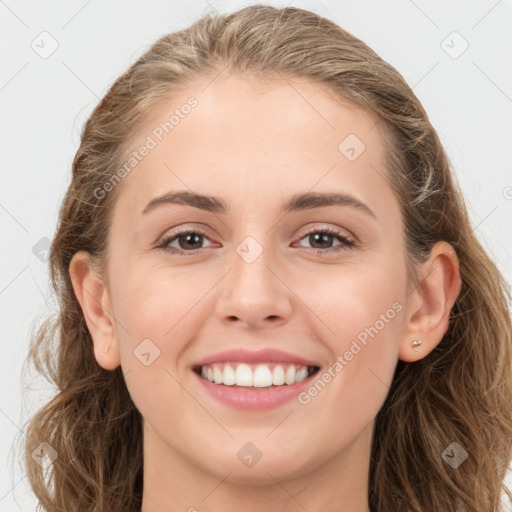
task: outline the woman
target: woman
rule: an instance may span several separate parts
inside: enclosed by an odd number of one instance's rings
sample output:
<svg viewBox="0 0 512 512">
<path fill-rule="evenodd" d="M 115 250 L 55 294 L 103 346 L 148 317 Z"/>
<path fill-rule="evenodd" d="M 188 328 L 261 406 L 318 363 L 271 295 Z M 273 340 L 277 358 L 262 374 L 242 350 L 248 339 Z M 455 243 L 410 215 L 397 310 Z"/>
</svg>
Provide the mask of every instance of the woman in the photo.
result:
<svg viewBox="0 0 512 512">
<path fill-rule="evenodd" d="M 475 237 L 440 141 L 417 98 L 398 72 L 364 44 L 333 23 L 303 9 L 253 6 L 227 16 L 205 17 L 186 30 L 164 36 L 114 83 L 86 123 L 51 251 L 52 280 L 60 300 L 60 317 L 42 326 L 29 354 L 41 370 L 48 367 L 59 391 L 31 420 L 26 445 L 26 464 L 31 484 L 44 510 L 111 511 L 203 510 L 290 511 L 497 511 L 512 447 L 511 326 L 504 280 Z M 49 476 L 33 461 L 38 449 L 51 459 Z"/>
</svg>

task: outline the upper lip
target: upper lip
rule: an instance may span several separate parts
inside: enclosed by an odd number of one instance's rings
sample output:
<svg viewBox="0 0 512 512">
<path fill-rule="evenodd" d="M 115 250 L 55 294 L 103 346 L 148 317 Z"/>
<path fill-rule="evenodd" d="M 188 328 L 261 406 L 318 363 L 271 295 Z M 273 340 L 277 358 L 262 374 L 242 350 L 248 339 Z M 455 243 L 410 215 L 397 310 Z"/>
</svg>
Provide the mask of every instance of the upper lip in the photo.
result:
<svg viewBox="0 0 512 512">
<path fill-rule="evenodd" d="M 240 362 L 256 364 L 258 363 L 279 362 L 288 362 L 308 366 L 321 366 L 316 362 L 312 361 L 287 352 L 271 348 L 267 348 L 254 351 L 250 351 L 238 348 L 232 348 L 206 357 L 195 363 L 196 366 L 200 366 L 223 362 Z"/>
</svg>

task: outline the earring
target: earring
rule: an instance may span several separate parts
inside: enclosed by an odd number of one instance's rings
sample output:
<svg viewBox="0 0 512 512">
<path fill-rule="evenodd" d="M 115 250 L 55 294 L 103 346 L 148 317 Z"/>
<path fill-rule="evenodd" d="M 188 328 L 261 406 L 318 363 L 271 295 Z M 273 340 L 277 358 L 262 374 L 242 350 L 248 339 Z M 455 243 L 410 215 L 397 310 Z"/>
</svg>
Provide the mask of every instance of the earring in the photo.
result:
<svg viewBox="0 0 512 512">
<path fill-rule="evenodd" d="M 411 344 L 411 346 L 414 348 L 412 349 L 416 351 L 420 350 L 418 348 L 422 343 L 422 341 L 420 340 L 413 340 Z"/>
<path fill-rule="evenodd" d="M 110 345 L 106 346 L 105 345 L 104 352 L 105 353 L 107 353 L 110 347 Z"/>
</svg>

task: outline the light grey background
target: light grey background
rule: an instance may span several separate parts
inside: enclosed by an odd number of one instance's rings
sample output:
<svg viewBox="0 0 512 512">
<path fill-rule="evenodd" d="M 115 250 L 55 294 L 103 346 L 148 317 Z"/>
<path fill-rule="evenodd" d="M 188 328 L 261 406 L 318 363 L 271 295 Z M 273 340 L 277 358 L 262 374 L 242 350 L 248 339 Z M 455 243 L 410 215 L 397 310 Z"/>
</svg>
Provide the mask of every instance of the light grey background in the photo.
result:
<svg viewBox="0 0 512 512">
<path fill-rule="evenodd" d="M 231 12 L 252 3 L 195 0 L 190 2 L 151 0 L 134 2 L 86 0 L 33 2 L 0 0 L 1 71 L 0 76 L 1 134 L 0 238 L 1 242 L 0 291 L 2 357 L 0 363 L 3 390 L 0 407 L 0 512 L 36 509 L 18 454 L 11 449 L 16 434 L 23 438 L 22 427 L 29 414 L 51 395 L 51 388 L 40 379 L 30 380 L 31 392 L 22 393 L 21 368 L 27 353 L 30 329 L 52 307 L 47 286 L 47 268 L 44 262 L 45 238 L 51 239 L 55 230 L 58 208 L 70 179 L 70 168 L 84 120 L 117 77 L 162 34 L 186 27 L 207 11 Z M 512 0 L 435 1 L 387 0 L 298 1 L 269 3 L 278 7 L 289 5 L 310 9 L 334 21 L 367 43 L 401 72 L 424 105 L 447 150 L 466 197 L 476 231 L 510 283 L 512 279 L 511 255 L 512 181 L 511 165 L 512 121 Z M 59 47 L 48 56 L 53 44 Z"/>
</svg>

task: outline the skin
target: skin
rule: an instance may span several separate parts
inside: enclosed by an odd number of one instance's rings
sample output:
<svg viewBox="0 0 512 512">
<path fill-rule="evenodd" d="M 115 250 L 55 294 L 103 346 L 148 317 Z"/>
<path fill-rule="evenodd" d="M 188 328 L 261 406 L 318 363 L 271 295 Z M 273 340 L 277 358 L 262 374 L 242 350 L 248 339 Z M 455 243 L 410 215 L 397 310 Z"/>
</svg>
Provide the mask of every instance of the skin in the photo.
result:
<svg viewBox="0 0 512 512">
<path fill-rule="evenodd" d="M 416 270 L 419 284 L 407 275 L 400 205 L 386 179 L 383 138 L 375 117 L 355 106 L 334 98 L 323 86 L 300 79 L 265 82 L 232 75 L 176 93 L 142 125 L 133 140 L 133 148 L 140 147 L 154 128 L 193 95 L 199 103 L 124 179 L 115 204 L 109 236 L 108 258 L 103 272 L 94 271 L 85 252 L 75 254 L 69 270 L 90 331 L 98 364 L 110 370 L 122 365 L 129 391 L 144 420 L 144 488 L 142 512 L 156 512 L 173 504 L 173 510 L 290 512 L 306 510 L 368 512 L 368 473 L 374 420 L 386 397 L 398 359 L 413 362 L 426 356 L 441 340 L 448 327 L 449 312 L 460 290 L 458 262 L 452 247 L 442 241 L 435 245 L 429 260 Z M 215 401 L 203 391 L 190 367 L 199 359 L 228 348 L 241 347 L 253 350 L 272 346 L 318 362 L 324 370 L 349 348 L 353 340 L 397 302 L 403 307 L 307 406 L 295 400 L 271 410 L 242 412 Z M 352 206 L 329 206 L 282 215 L 278 208 L 295 193 L 309 192 L 348 192 L 370 207 L 376 218 Z M 218 196 L 230 206 L 227 213 L 212 213 L 183 205 L 163 204 L 142 215 L 142 210 L 155 197 L 177 189 Z M 197 254 L 180 256 L 155 247 L 160 239 L 176 233 L 176 226 L 204 231 Z M 356 134 L 367 148 L 355 161 L 349 161 L 337 148 L 349 133 Z M 147 337 L 160 349 L 161 354 L 147 367 L 132 352 Z M 235 250 L 246 236 L 254 237 L 264 252 L 249 264 Z M 236 453 L 249 441 L 263 454 L 251 469 L 241 463 Z M 321 233 L 326 226 L 357 242 L 355 247 L 347 247 L 336 236 L 320 244 L 307 234 Z M 190 250 L 187 240 L 174 239 L 171 246 L 183 252 Z M 423 340 L 420 349 L 410 346 L 415 338 Z"/>
</svg>

